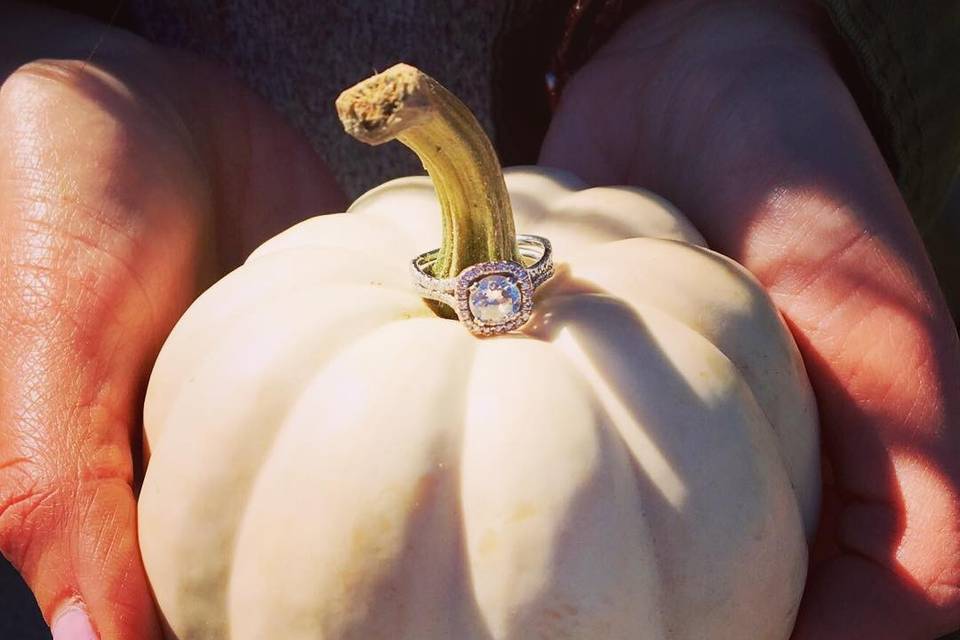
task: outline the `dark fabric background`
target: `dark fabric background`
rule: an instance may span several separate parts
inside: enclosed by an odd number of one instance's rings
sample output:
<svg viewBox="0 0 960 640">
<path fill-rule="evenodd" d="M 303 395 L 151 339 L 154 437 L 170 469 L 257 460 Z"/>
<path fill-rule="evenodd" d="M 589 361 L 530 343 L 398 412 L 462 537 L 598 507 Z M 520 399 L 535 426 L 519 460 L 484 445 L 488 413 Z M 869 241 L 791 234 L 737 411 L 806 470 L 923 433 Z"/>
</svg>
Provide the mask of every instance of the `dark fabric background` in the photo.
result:
<svg viewBox="0 0 960 640">
<path fill-rule="evenodd" d="M 32 594 L 25 586 L 17 573 L 4 559 L 0 558 L 0 640 L 49 640 L 51 636 L 44 623 Z"/>
</svg>

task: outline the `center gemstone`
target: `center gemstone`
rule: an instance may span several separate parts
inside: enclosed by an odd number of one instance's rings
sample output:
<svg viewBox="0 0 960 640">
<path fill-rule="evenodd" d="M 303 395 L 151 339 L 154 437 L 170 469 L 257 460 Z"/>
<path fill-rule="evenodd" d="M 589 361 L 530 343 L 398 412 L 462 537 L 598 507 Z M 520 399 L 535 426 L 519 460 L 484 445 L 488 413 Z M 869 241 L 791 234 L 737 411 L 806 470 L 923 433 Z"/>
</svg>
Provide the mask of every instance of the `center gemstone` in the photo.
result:
<svg viewBox="0 0 960 640">
<path fill-rule="evenodd" d="M 494 274 L 486 276 L 479 280 L 470 287 L 469 298 L 469 306 L 471 314 L 480 322 L 490 324 L 498 324 L 511 320 L 520 313 L 522 306 L 522 297 L 520 289 L 512 279 L 506 276 Z"/>
</svg>

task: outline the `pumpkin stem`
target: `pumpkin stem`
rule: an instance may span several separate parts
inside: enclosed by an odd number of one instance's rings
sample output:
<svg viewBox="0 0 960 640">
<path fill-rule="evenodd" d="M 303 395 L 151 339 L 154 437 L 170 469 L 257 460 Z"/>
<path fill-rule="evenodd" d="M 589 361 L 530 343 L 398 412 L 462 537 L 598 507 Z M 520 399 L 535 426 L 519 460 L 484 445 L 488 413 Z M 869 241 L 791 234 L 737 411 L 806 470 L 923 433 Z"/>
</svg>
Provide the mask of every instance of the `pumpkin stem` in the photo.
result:
<svg viewBox="0 0 960 640">
<path fill-rule="evenodd" d="M 441 206 L 443 235 L 438 259 L 433 267 L 433 275 L 440 278 L 456 277 L 464 268 L 483 262 L 509 260 L 521 262 L 511 207 L 501 169 L 492 145 L 474 116 L 462 102 L 435 80 L 410 65 L 397 64 L 384 72 L 371 77 L 343 92 L 336 101 L 337 111 L 345 130 L 355 138 L 374 146 L 395 139 L 406 145 L 418 155 L 432 180 Z"/>
</svg>

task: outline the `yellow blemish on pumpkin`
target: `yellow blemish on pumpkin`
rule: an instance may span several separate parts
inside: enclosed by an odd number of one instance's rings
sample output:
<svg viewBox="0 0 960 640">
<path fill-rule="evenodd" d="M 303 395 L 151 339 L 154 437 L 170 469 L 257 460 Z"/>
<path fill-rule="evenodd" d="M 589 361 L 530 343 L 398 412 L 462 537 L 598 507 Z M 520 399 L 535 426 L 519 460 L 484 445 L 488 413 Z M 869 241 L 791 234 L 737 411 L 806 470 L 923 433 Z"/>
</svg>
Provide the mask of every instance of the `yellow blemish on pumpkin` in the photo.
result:
<svg viewBox="0 0 960 640">
<path fill-rule="evenodd" d="M 488 530 L 481 539 L 477 548 L 479 554 L 486 555 L 493 552 L 497 546 L 499 539 L 498 534 L 492 530 Z"/>
<path fill-rule="evenodd" d="M 440 481 L 439 472 L 423 473 L 413 485 L 397 486 L 387 490 L 388 497 L 383 502 L 386 508 L 369 516 L 356 524 L 350 533 L 350 545 L 341 570 L 340 580 L 342 592 L 346 595 L 362 593 L 364 588 L 368 588 L 372 577 L 382 572 L 369 570 L 379 565 L 383 567 L 402 552 L 402 542 L 407 524 L 414 518 L 417 511 L 429 507 L 434 500 Z"/>
<path fill-rule="evenodd" d="M 530 518 L 536 514 L 536 509 L 534 505 L 528 502 L 520 504 L 516 507 L 511 515 L 511 523 L 518 523 Z"/>
</svg>

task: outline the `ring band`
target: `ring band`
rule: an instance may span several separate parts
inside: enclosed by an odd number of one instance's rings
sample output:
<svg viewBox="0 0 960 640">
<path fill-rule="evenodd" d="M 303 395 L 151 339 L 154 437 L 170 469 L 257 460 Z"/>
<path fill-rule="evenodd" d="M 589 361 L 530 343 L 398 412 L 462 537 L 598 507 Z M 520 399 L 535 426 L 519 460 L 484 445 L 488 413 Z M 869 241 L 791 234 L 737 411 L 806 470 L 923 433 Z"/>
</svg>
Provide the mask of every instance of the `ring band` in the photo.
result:
<svg viewBox="0 0 960 640">
<path fill-rule="evenodd" d="M 455 310 L 461 322 L 474 334 L 480 336 L 493 336 L 513 331 L 527 322 L 532 314 L 534 290 L 554 274 L 551 243 L 546 238 L 534 235 L 517 235 L 517 242 L 521 256 L 531 263 L 528 267 L 513 261 L 484 262 L 464 269 L 457 277 L 437 278 L 430 274 L 441 250 L 435 249 L 417 256 L 411 263 L 411 276 L 416 290 L 421 297 L 444 303 Z"/>
</svg>

